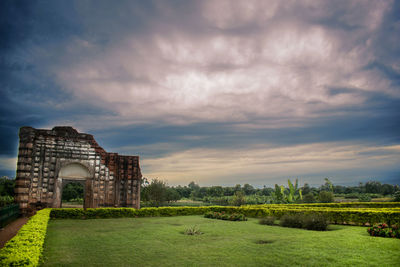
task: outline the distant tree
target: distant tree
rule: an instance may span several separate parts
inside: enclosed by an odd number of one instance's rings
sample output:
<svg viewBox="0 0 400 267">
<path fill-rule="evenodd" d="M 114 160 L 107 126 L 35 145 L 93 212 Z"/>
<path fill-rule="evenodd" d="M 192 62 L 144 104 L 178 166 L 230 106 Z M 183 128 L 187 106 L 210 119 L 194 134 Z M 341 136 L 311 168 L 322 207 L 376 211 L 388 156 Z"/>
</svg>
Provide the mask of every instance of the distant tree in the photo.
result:
<svg viewBox="0 0 400 267">
<path fill-rule="evenodd" d="M 261 195 L 266 196 L 270 196 L 272 194 L 273 190 L 272 188 L 267 187 L 264 185 L 263 189 L 261 191 Z"/>
<path fill-rule="evenodd" d="M 189 183 L 188 186 L 192 191 L 199 190 L 199 188 L 200 188 L 198 184 L 197 184 L 193 181 Z"/>
<path fill-rule="evenodd" d="M 298 179 L 296 179 L 296 181 L 294 185 L 292 183 L 290 179 L 288 179 L 288 194 L 286 194 L 286 198 L 288 203 L 300 202 L 303 198 L 302 195 L 302 191 L 298 186 Z"/>
<path fill-rule="evenodd" d="M 152 180 L 150 184 L 143 188 L 142 192 L 143 192 L 142 196 L 144 201 L 148 202 L 153 206 L 159 207 L 160 206 L 166 201 L 167 195 L 167 189 L 166 182 L 163 181 L 156 178 Z"/>
<path fill-rule="evenodd" d="M 365 187 L 363 183 L 361 182 L 359 182 L 358 191 L 358 193 L 365 193 Z"/>
<path fill-rule="evenodd" d="M 219 197 L 223 195 L 223 188 L 220 186 L 211 186 L 213 187 L 208 187 L 207 190 L 207 196 L 215 197 Z"/>
<path fill-rule="evenodd" d="M 244 193 L 241 191 L 237 191 L 237 193 L 236 191 L 232 200 L 232 205 L 236 206 L 240 206 L 245 204 L 246 203 Z"/>
<path fill-rule="evenodd" d="M 309 192 L 310 193 L 305 194 L 303 199 L 304 203 L 312 203 L 316 202 L 316 201 L 315 197 L 313 193 Z"/>
<path fill-rule="evenodd" d="M 178 192 L 175 188 L 169 187 L 168 187 L 166 191 L 166 201 L 169 202 L 175 201 L 175 202 L 181 198 L 180 194 Z"/>
<path fill-rule="evenodd" d="M 346 187 L 344 186 L 339 185 L 335 185 L 334 187 L 333 185 L 333 189 L 334 193 L 338 194 L 342 194 L 345 193 Z"/>
<path fill-rule="evenodd" d="M 321 191 L 318 196 L 319 202 L 326 203 L 330 203 L 334 201 L 334 196 L 332 192 L 326 191 Z"/>
<path fill-rule="evenodd" d="M 333 192 L 333 185 L 331 181 L 327 178 L 324 178 L 325 182 L 325 184 L 320 187 L 320 191 L 328 191 Z"/>
<path fill-rule="evenodd" d="M 383 184 L 381 189 L 381 193 L 384 195 L 390 195 L 394 193 L 395 191 L 395 186 L 388 184 Z"/>
<path fill-rule="evenodd" d="M 396 191 L 398 192 L 395 192 L 393 196 L 394 196 L 394 197 L 393 201 L 396 202 L 400 202 L 400 191 Z"/>
<path fill-rule="evenodd" d="M 275 189 L 272 194 L 272 199 L 273 203 L 279 204 L 284 203 L 286 203 L 285 193 L 285 189 L 283 185 L 279 186 L 278 184 L 275 184 Z"/>
<path fill-rule="evenodd" d="M 236 184 L 234 187 L 234 192 L 242 191 L 242 189 L 240 184 Z"/>
<path fill-rule="evenodd" d="M 251 195 L 255 193 L 255 191 L 254 187 L 249 184 L 245 183 L 247 184 L 244 184 L 243 189 L 243 193 L 244 191 L 245 195 Z"/>
<path fill-rule="evenodd" d="M 380 182 L 376 181 L 369 181 L 365 184 L 364 188 L 365 187 L 364 191 L 367 193 L 382 193 L 382 186 Z"/>
<path fill-rule="evenodd" d="M 5 176 L 4 176 L 0 178 L 0 196 L 14 196 L 15 179 L 10 179 L 9 177 Z"/>
<path fill-rule="evenodd" d="M 69 201 L 73 199 L 83 198 L 84 196 L 84 189 L 82 184 L 77 182 L 72 182 L 65 185 L 62 192 L 62 200 L 65 201 Z"/>
<path fill-rule="evenodd" d="M 305 183 L 303 187 L 301 188 L 302 190 L 303 195 L 306 195 L 310 193 L 311 192 L 311 188 L 308 183 Z"/>
<path fill-rule="evenodd" d="M 189 198 L 191 193 L 191 189 L 189 187 L 185 186 L 183 187 L 179 185 L 180 186 L 175 187 L 175 188 L 179 194 L 180 194 L 181 198 Z"/>
</svg>

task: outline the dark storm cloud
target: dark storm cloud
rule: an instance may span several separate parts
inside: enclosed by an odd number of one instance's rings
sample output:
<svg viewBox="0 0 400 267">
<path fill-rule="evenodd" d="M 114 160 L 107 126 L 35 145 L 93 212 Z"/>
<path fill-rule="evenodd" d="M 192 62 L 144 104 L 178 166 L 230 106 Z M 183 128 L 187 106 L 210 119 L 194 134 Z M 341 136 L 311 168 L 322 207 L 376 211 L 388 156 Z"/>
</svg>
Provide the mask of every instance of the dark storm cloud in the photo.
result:
<svg viewBox="0 0 400 267">
<path fill-rule="evenodd" d="M 225 183 L 230 179 L 252 176 L 255 183 L 266 177 L 270 179 L 298 172 L 313 178 L 328 172 L 343 183 L 361 178 L 368 171 L 395 179 L 399 162 L 391 159 L 399 154 L 400 118 L 400 3 L 396 1 L 293 1 L 250 1 L 120 1 L 112 4 L 108 1 L 2 1 L 0 11 L 0 73 L 1 121 L 0 130 L 1 168 L 13 166 L 8 159 L 16 156 L 18 127 L 25 125 L 50 128 L 56 125 L 65 124 L 93 134 L 106 149 L 122 153 L 140 154 L 143 158 L 143 169 L 151 175 L 164 175 L 177 182 L 195 176 L 213 184 L 211 176 L 199 170 L 206 170 Z M 337 164 L 358 154 L 357 163 L 338 169 Z M 281 163 L 293 160 L 293 164 L 271 166 L 264 158 L 274 163 L 274 152 Z M 249 173 L 233 173 L 226 170 L 240 166 Z M 326 163 L 320 165 L 313 153 L 318 154 Z M 373 167 L 361 172 L 363 163 Z M 262 165 L 268 165 L 271 173 L 263 171 Z M 185 173 L 173 172 L 179 168 L 184 169 Z M 306 166 L 313 163 L 312 172 Z"/>
</svg>

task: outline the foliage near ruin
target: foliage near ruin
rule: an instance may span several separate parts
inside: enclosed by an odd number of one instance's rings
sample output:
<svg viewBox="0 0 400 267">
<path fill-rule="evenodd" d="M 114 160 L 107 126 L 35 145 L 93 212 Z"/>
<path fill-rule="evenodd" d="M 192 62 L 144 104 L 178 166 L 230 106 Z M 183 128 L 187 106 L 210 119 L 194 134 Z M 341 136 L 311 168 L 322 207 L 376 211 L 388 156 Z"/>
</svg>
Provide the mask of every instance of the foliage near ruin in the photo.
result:
<svg viewBox="0 0 400 267">
<path fill-rule="evenodd" d="M 43 246 L 46 235 L 47 227 L 50 213 L 50 209 L 43 209 L 35 215 L 21 228 L 16 236 L 6 243 L 5 247 L 0 250 L 0 266 L 38 266 L 43 250 Z"/>
</svg>

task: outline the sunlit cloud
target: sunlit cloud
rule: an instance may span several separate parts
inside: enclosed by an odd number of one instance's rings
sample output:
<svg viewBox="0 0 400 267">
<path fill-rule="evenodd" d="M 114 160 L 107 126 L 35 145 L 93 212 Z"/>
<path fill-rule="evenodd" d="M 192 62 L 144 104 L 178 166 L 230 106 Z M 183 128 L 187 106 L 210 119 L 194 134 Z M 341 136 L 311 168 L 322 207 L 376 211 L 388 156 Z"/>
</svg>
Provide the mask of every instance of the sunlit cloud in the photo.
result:
<svg viewBox="0 0 400 267">
<path fill-rule="evenodd" d="M 316 174 L 338 172 L 354 169 L 362 169 L 361 174 L 378 169 L 392 168 L 400 164 L 400 146 L 369 147 L 344 143 L 317 143 L 319 144 L 301 145 L 275 148 L 267 146 L 259 146 L 246 149 L 193 149 L 174 153 L 160 157 L 145 158 L 142 162 L 142 168 L 146 170 L 146 175 L 153 178 L 157 177 L 166 179 L 172 184 L 187 184 L 191 181 L 197 179 L 206 184 L 211 185 L 223 181 L 224 184 L 245 183 L 250 180 L 257 181 L 257 185 L 261 186 L 265 184 L 270 185 L 283 178 L 290 178 L 297 177 L 308 178 L 308 182 L 312 176 Z M 342 182 L 343 177 L 337 176 L 331 180 Z"/>
<path fill-rule="evenodd" d="M 15 170 L 17 165 L 17 158 L 15 157 L 9 157 L 1 156 L 0 159 L 0 170 Z"/>
</svg>

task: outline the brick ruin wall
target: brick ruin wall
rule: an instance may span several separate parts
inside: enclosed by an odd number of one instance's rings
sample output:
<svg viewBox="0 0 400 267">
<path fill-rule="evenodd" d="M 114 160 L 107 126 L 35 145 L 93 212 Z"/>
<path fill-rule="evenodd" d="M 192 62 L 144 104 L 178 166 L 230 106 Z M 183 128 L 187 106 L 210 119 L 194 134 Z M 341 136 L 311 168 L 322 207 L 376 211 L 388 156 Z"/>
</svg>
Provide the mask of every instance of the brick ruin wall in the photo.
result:
<svg viewBox="0 0 400 267">
<path fill-rule="evenodd" d="M 108 207 L 127 207 L 140 208 L 140 190 L 141 174 L 138 156 L 123 156 L 116 153 L 109 153 L 99 146 L 92 135 L 78 132 L 71 127 L 55 127 L 51 130 L 37 129 L 30 127 L 21 127 L 19 134 L 20 138 L 15 189 L 16 199 L 24 213 L 46 207 L 61 207 L 62 184 L 63 177 L 59 177 L 60 171 L 63 167 L 73 164 L 83 166 L 89 175 L 83 180 L 85 189 L 84 204 L 85 208 Z"/>
</svg>

